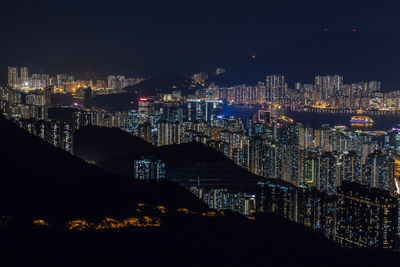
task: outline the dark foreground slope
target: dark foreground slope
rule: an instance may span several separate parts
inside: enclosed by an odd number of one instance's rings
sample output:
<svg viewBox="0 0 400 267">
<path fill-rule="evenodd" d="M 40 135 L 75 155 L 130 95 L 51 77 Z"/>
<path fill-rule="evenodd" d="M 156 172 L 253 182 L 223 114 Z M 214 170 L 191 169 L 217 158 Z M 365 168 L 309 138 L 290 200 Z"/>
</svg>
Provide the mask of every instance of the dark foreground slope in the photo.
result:
<svg viewBox="0 0 400 267">
<path fill-rule="evenodd" d="M 175 217 L 166 221 L 162 227 L 155 229 L 136 229 L 101 231 L 70 231 L 36 230 L 30 231 L 18 230 L 0 231 L 0 254 L 2 266 L 12 265 L 17 266 L 360 266 L 368 262 L 377 263 L 378 258 L 382 264 L 389 263 L 393 256 L 390 252 L 384 259 L 378 252 L 372 257 L 363 252 L 359 253 L 353 252 L 349 254 L 339 248 L 300 226 L 291 224 L 273 217 L 267 217 L 258 221 L 248 221 L 240 217 L 221 218 Z"/>
<path fill-rule="evenodd" d="M 236 186 L 254 185 L 260 178 L 239 167 L 231 160 L 226 157 L 221 153 L 211 148 L 199 143 L 188 143 L 177 145 L 172 145 L 155 147 L 148 143 L 137 137 L 117 129 L 104 128 L 91 126 L 82 128 L 77 131 L 74 136 L 74 146 L 73 150 L 75 155 L 86 160 L 95 161 L 97 165 L 112 172 L 129 176 L 133 176 L 133 163 L 135 159 L 139 159 L 143 155 L 152 155 L 166 162 L 168 178 L 181 184 L 197 184 L 197 180 L 200 179 L 201 183 L 210 185 L 214 184 L 225 184 Z"/>
<path fill-rule="evenodd" d="M 167 182 L 161 183 L 139 183 L 129 177 L 109 173 L 48 144 L 24 131 L 1 116 L 0 121 L 0 144 L 1 166 L 0 193 L 0 209 L 3 215 L 26 217 L 41 216 L 46 218 L 59 219 L 63 221 L 68 218 L 83 216 L 130 216 L 138 203 L 148 203 L 179 207 L 186 205 L 191 208 L 200 209 L 205 208 L 194 196 L 176 184 Z"/>
<path fill-rule="evenodd" d="M 391 253 L 356 251 L 345 251 L 302 226 L 291 223 L 271 215 L 267 215 L 251 221 L 234 214 L 212 216 L 201 213 L 205 208 L 195 199 L 180 187 L 171 183 L 134 183 L 131 179 L 104 171 L 53 147 L 32 136 L 0 117 L 0 153 L 1 157 L 0 198 L 0 258 L 1 266 L 370 266 L 387 265 L 398 261 L 398 257 Z M 41 218 L 49 219 L 52 224 L 75 217 L 93 219 L 105 216 L 130 216 L 140 208 L 161 203 L 167 206 L 167 212 L 160 215 L 161 223 L 159 227 L 128 227 L 120 229 L 97 230 L 93 229 L 77 231 L 51 225 L 47 227 L 34 227 L 18 222 Z M 192 211 L 187 214 L 177 211 L 176 207 L 186 207 Z M 3 215 L 10 218 L 5 224 Z M 146 204 L 138 206 L 138 202 Z"/>
</svg>

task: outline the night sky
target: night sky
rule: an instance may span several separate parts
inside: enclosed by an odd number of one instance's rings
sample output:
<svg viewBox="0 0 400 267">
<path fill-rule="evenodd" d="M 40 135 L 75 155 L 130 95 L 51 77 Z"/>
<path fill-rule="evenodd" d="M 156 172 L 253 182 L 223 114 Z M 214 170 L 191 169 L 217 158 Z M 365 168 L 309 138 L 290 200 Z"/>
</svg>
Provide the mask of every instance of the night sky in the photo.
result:
<svg viewBox="0 0 400 267">
<path fill-rule="evenodd" d="M 28 66 L 31 73 L 45 72 L 52 74 L 56 72 L 67 71 L 103 73 L 122 73 L 130 76 L 151 75 L 170 70 L 174 70 L 186 74 L 198 71 L 209 71 L 218 66 L 223 67 L 252 55 L 262 55 L 272 48 L 286 42 L 328 29 L 338 31 L 351 31 L 352 27 L 364 32 L 382 30 L 393 33 L 399 33 L 400 23 L 398 16 L 400 9 L 399 1 L 321 1 L 240 1 L 239 5 L 231 1 L 184 1 L 180 2 L 162 1 L 98 1 L 21 1 L 2 2 L 2 10 L 0 18 L 0 31 L 2 35 L 0 46 L 0 81 L 6 81 L 7 66 Z"/>
</svg>

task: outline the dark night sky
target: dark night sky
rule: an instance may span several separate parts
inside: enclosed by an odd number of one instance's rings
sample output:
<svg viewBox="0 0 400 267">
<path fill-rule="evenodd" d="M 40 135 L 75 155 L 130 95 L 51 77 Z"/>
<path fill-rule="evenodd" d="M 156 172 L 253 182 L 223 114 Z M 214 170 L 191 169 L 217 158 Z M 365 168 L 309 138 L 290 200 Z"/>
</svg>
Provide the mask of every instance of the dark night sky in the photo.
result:
<svg viewBox="0 0 400 267">
<path fill-rule="evenodd" d="M 196 71 L 209 70 L 218 66 L 223 67 L 233 61 L 248 57 L 252 54 L 261 55 L 271 48 L 288 41 L 321 31 L 325 28 L 338 31 L 349 31 L 353 28 L 363 31 L 382 30 L 395 33 L 399 32 L 400 22 L 398 15 L 400 11 L 399 1 L 370 1 L 366 0 L 354 1 L 296 1 L 240 1 L 239 5 L 231 1 L 140 1 L 146 4 L 135 1 L 26 1 L 22 0 L 3 3 L 0 19 L 0 31 L 2 35 L 0 46 L 0 80 L 6 80 L 7 65 L 29 66 L 31 72 L 56 72 L 65 70 L 86 71 L 105 73 L 124 73 L 129 76 L 154 74 L 168 70 L 176 70 L 186 74 Z"/>
</svg>

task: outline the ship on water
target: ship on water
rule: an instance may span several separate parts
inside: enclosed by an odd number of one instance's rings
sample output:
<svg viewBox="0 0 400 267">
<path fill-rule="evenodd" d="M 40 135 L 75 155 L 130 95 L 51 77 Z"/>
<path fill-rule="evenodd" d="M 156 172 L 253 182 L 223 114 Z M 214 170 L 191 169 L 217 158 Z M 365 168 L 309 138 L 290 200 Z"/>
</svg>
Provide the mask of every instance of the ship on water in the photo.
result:
<svg viewBox="0 0 400 267">
<path fill-rule="evenodd" d="M 350 123 L 354 124 L 358 124 L 371 125 L 374 123 L 373 119 L 367 116 L 353 116 L 352 118 L 351 116 Z"/>
<path fill-rule="evenodd" d="M 286 122 L 292 123 L 295 121 L 293 119 L 283 115 L 284 116 L 280 116 L 279 119 Z"/>
</svg>

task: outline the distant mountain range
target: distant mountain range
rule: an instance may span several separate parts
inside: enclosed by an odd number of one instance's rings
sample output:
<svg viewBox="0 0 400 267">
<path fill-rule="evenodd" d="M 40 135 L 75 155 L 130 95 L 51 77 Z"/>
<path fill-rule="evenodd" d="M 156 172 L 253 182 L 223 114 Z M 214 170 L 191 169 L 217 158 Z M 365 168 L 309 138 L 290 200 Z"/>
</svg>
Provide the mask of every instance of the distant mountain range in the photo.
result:
<svg viewBox="0 0 400 267">
<path fill-rule="evenodd" d="M 328 31 L 288 42 L 271 50 L 264 55 L 258 56 L 254 59 L 250 58 L 246 59 L 241 58 L 225 67 L 227 72 L 216 76 L 211 73 L 209 81 L 221 86 L 232 86 L 240 84 L 254 85 L 260 81 L 265 81 L 266 74 L 281 74 L 286 76 L 289 83 L 289 87 L 293 88 L 295 82 L 314 83 L 315 75 L 331 75 L 338 74 L 344 76 L 344 83 L 378 80 L 382 82 L 381 87 L 383 91 L 400 90 L 400 41 L 400 36 L 382 32 L 370 32 L 366 33 L 360 32 L 332 32 Z M 127 94 L 95 96 L 95 103 L 97 107 L 123 110 L 135 108 L 137 104 L 137 99 L 141 96 L 152 96 L 158 93 L 171 93 L 174 89 L 181 90 L 184 95 L 189 93 L 189 78 L 172 71 L 153 76 L 139 84 L 127 87 Z"/>
<path fill-rule="evenodd" d="M 254 84 L 259 81 L 265 81 L 266 74 L 279 74 L 286 75 L 292 88 L 295 82 L 302 82 L 313 83 L 315 75 L 328 75 L 339 74 L 344 76 L 344 83 L 375 80 L 381 80 L 383 90 L 390 91 L 400 89 L 400 46 L 400 37 L 396 35 L 382 32 L 371 32 L 367 33 L 357 32 L 332 32 L 328 31 L 291 41 L 274 49 L 263 55 L 253 59 L 226 67 L 226 73 L 210 78 L 219 86 L 230 86 L 240 84 Z"/>
</svg>

